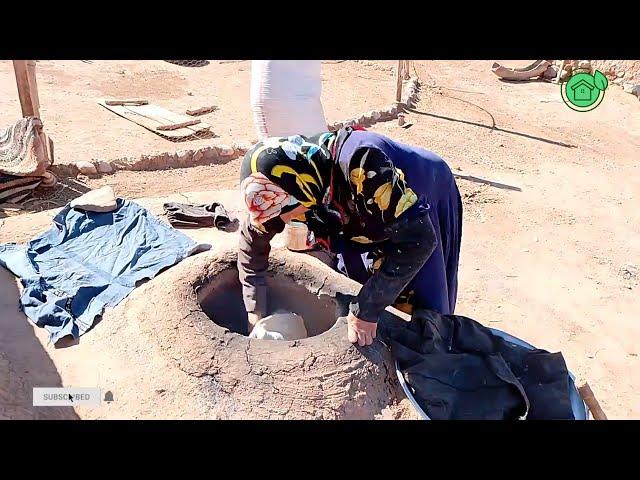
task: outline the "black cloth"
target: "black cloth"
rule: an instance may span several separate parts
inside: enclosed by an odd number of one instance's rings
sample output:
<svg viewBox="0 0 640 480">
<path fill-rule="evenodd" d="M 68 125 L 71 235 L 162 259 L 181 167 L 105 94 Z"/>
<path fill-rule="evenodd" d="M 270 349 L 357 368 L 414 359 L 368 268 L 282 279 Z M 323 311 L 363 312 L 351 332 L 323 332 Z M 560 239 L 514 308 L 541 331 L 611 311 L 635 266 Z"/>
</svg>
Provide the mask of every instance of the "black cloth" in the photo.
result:
<svg viewBox="0 0 640 480">
<path fill-rule="evenodd" d="M 222 204 L 218 203 L 214 203 L 207 205 L 202 205 L 184 204 L 171 202 L 164 204 L 164 210 L 171 225 L 176 228 L 198 228 L 215 226 L 218 229 L 226 231 L 235 231 L 238 226 L 238 220 L 231 218 Z"/>
<path fill-rule="evenodd" d="M 442 315 L 429 310 L 418 310 L 413 314 L 411 323 L 386 317 L 380 326 L 381 339 L 389 346 L 401 372 L 413 391 L 416 401 L 431 419 L 517 420 L 524 417 L 528 420 L 552 419 L 574 420 L 570 397 L 569 374 L 562 354 L 538 349 L 531 350 L 505 340 L 470 318 L 457 315 Z"/>
</svg>

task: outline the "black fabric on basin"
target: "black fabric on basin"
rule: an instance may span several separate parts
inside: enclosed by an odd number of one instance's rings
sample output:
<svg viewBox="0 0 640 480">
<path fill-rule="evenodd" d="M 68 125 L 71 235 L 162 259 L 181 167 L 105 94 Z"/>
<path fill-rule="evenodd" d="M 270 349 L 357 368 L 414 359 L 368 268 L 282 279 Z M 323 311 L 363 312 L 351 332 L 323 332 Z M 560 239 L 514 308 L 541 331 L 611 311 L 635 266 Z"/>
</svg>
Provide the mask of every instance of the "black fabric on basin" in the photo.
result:
<svg viewBox="0 0 640 480">
<path fill-rule="evenodd" d="M 229 231 L 234 231 L 238 226 L 238 220 L 231 218 L 222 204 L 218 203 L 214 203 L 207 205 L 197 205 L 177 203 L 172 202 L 164 204 L 164 210 L 171 225 L 176 228 L 195 228 L 210 227 L 214 226 L 220 230 Z"/>
<path fill-rule="evenodd" d="M 380 326 L 381 339 L 388 344 L 405 379 L 412 389 L 417 402 L 431 419 L 478 419 L 515 420 L 526 416 L 526 420 L 545 419 L 574 419 L 569 394 L 569 374 L 562 355 L 537 349 L 533 350 L 506 341 L 472 319 L 457 315 L 443 315 L 427 310 L 419 310 L 414 313 L 411 323 L 387 318 Z"/>
</svg>

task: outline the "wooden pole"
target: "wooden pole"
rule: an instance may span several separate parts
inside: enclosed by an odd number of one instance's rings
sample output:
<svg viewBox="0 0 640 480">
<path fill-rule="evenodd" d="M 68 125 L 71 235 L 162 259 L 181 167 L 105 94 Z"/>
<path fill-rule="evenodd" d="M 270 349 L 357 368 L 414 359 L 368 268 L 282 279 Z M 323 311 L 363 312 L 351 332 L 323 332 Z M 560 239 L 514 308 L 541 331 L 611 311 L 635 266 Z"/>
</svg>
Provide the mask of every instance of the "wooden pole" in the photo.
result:
<svg viewBox="0 0 640 480">
<path fill-rule="evenodd" d="M 403 76 L 403 72 L 404 60 L 398 60 L 398 63 L 396 79 L 397 83 L 396 88 L 396 103 L 399 105 L 402 99 L 402 88 Z"/>
<path fill-rule="evenodd" d="M 404 80 L 409 80 L 410 78 L 410 73 L 411 61 L 409 60 L 405 60 L 404 63 L 404 72 L 403 76 Z"/>
<path fill-rule="evenodd" d="M 566 64 L 566 60 L 562 60 L 556 77 L 553 81 L 553 83 L 558 84 L 560 81 L 562 73 Z"/>
<path fill-rule="evenodd" d="M 602 409 L 594 394 L 592 390 L 585 380 L 579 388 L 578 386 L 578 391 L 581 397 L 589 409 L 592 415 L 595 420 L 607 420 L 607 417 L 605 413 Z"/>
<path fill-rule="evenodd" d="M 40 118 L 39 109 L 39 103 L 35 72 L 35 61 L 31 60 L 13 60 L 14 69 L 22 112 L 23 117 L 35 117 Z"/>
<path fill-rule="evenodd" d="M 13 63 L 17 86 L 19 99 L 23 117 L 34 117 L 41 119 L 39 110 L 40 106 L 36 78 L 36 64 L 35 60 L 14 60 Z M 45 157 L 51 163 L 53 160 L 52 156 L 53 146 L 51 139 L 46 136 L 41 125 L 37 129 Z"/>
</svg>

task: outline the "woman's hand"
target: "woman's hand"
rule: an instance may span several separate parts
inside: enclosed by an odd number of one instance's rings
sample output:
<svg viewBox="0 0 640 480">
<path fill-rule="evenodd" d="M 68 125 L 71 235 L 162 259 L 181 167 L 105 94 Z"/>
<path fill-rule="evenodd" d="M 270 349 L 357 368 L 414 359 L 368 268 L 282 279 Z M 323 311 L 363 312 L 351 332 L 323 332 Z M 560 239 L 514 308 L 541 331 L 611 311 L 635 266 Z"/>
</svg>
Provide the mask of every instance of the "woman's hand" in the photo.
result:
<svg viewBox="0 0 640 480">
<path fill-rule="evenodd" d="M 376 337 L 377 323 L 368 322 L 355 317 L 350 311 L 347 317 L 348 335 L 349 342 L 355 343 L 357 342 L 359 346 L 364 346 L 371 345 Z"/>
</svg>

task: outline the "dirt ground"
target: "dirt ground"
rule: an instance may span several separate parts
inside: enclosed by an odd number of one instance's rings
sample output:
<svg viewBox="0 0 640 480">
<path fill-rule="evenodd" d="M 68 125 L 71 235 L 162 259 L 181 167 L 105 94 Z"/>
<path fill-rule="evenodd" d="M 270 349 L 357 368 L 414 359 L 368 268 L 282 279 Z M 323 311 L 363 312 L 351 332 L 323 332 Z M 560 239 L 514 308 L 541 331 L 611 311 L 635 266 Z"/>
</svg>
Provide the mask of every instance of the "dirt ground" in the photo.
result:
<svg viewBox="0 0 640 480">
<path fill-rule="evenodd" d="M 563 353 L 573 374 L 586 377 L 610 418 L 640 418 L 640 302 L 637 297 L 640 260 L 640 104 L 637 98 L 611 85 L 602 104 L 594 112 L 576 113 L 563 104 L 558 85 L 543 82 L 501 83 L 490 71 L 492 61 L 415 61 L 415 71 L 423 82 L 422 97 L 415 111 L 406 116 L 412 127 L 403 130 L 394 122 L 376 124 L 371 130 L 435 151 L 448 161 L 455 173 L 468 177 L 458 179 L 465 207 L 457 313 L 471 317 L 491 327 L 502 329 L 542 348 Z M 55 141 L 57 162 L 66 163 L 86 159 L 109 159 L 185 148 L 185 144 L 173 144 L 95 104 L 100 97 L 142 97 L 175 111 L 211 104 L 219 105 L 219 110 L 203 118 L 212 125 L 217 139 L 189 142 L 188 149 L 202 144 L 247 141 L 255 138 L 248 101 L 250 63 L 213 61 L 202 69 L 181 67 L 164 62 L 38 62 L 38 78 L 44 126 Z M 348 118 L 393 102 L 395 79 L 390 68 L 394 62 L 379 61 L 368 65 L 349 61 L 323 64 L 323 102 L 329 122 Z M 226 164 L 156 172 L 122 172 L 92 180 L 66 182 L 80 190 L 111 184 L 119 195 L 129 198 L 155 197 L 188 192 L 236 188 L 239 159 Z M 50 377 L 53 386 L 70 378 L 69 369 L 81 370 L 81 356 L 45 346 L 36 365 L 47 364 L 24 375 L 23 385 Z M 32 335 L 33 344 L 45 344 L 43 334 L 4 317 L 0 335 L 0 370 L 3 361 L 19 366 L 25 356 L 14 347 L 17 338 Z M 19 106 L 10 62 L 0 62 L 0 124 L 10 124 L 19 116 Z M 48 211 L 0 224 L 0 242 L 27 240 L 47 226 L 35 217 L 50 216 Z M 2 312 L 14 309 L 18 290 L 3 272 Z M 136 382 L 130 375 L 121 382 Z M 527 64 L 510 60 L 507 65 Z"/>
</svg>

